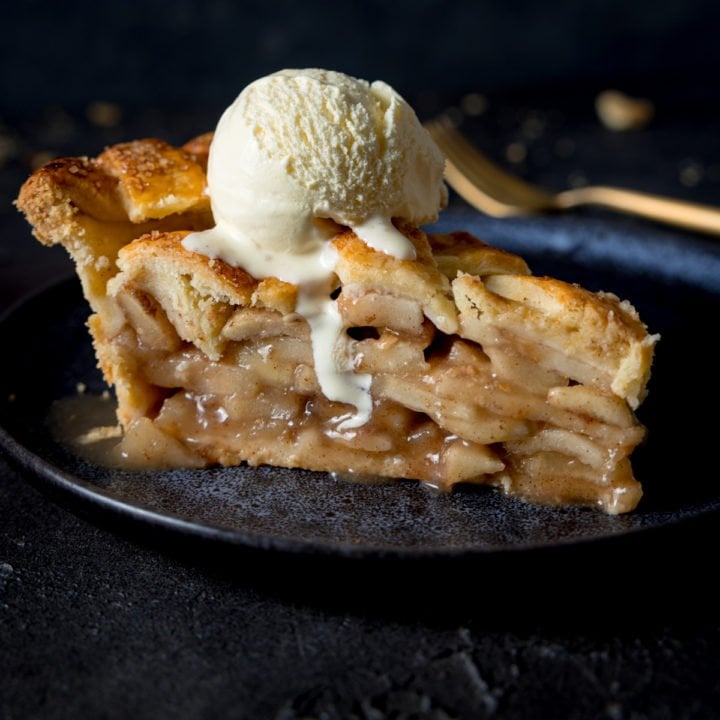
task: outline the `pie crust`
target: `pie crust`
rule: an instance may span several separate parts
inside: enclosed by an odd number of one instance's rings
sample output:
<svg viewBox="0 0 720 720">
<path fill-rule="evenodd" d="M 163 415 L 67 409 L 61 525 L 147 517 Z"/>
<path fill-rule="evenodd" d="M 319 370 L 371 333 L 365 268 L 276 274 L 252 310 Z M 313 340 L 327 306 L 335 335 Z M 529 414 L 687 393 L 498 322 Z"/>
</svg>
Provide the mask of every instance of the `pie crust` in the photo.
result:
<svg viewBox="0 0 720 720">
<path fill-rule="evenodd" d="M 592 505 L 612 514 L 633 510 L 643 494 L 628 459 L 646 432 L 633 414 L 645 396 L 657 336 L 649 335 L 633 306 L 609 293 L 594 293 L 556 279 L 533 276 L 521 257 L 487 245 L 464 231 L 435 236 L 401 223 L 395 224 L 416 248 L 416 260 L 401 260 L 371 248 L 341 225 L 331 242 L 338 253 L 334 297 L 350 338 L 348 348 L 355 371 L 372 375 L 373 414 L 363 426 L 340 432 L 337 421 L 353 408 L 325 398 L 316 378 L 308 323 L 296 312 L 297 287 L 273 277 L 254 278 L 242 269 L 185 249 L 181 241 L 190 232 L 214 226 L 204 180 L 211 133 L 176 148 L 156 138 L 118 144 L 94 158 L 59 158 L 36 171 L 22 187 L 17 202 L 41 243 L 63 245 L 73 258 L 92 312 L 88 322 L 100 368 L 115 391 L 123 437 L 118 451 L 133 467 L 153 467 L 266 464 L 351 475 L 414 479 L 444 490 L 462 482 L 489 485 L 534 503 Z"/>
</svg>

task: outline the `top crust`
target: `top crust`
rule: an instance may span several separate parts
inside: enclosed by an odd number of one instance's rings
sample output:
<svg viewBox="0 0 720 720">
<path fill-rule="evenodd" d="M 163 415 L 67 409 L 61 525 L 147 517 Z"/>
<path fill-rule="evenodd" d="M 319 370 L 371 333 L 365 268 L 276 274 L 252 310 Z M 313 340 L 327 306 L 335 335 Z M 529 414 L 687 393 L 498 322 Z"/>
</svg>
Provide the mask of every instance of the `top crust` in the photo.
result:
<svg viewBox="0 0 720 720">
<path fill-rule="evenodd" d="M 97 158 L 97 165 L 118 180 L 119 194 L 129 219 L 134 223 L 163 218 L 172 214 L 182 213 L 201 204 L 208 205 L 209 201 L 205 193 L 206 178 L 203 168 L 184 150 L 175 148 L 160 140 L 147 139 L 111 146 Z"/>
<path fill-rule="evenodd" d="M 135 225 L 191 211 L 199 215 L 205 214 L 208 226 L 213 223 L 205 190 L 206 180 L 202 164 L 205 141 L 196 140 L 194 154 L 171 146 L 161 140 L 147 139 L 112 146 L 96 158 L 81 157 L 56 159 L 35 171 L 21 188 L 16 204 L 26 216 L 37 238 L 45 244 L 65 243 L 69 235 L 82 229 L 77 225 L 81 215 L 103 223 L 118 223 L 129 222 Z M 144 233 L 142 228 L 135 231 L 134 238 Z"/>
<path fill-rule="evenodd" d="M 213 259 L 186 249 L 181 242 L 188 233 L 184 231 L 162 233 L 157 231 L 141 237 L 120 249 L 116 264 L 121 272 L 108 283 L 107 290 L 109 296 L 118 296 L 125 290 L 139 289 L 156 298 L 184 341 L 193 343 L 212 359 L 219 359 L 227 340 L 222 331 L 236 307 L 255 307 L 278 311 L 284 314 L 294 311 L 298 288 L 275 278 L 256 279 L 241 268 L 232 266 L 219 259 Z"/>
<path fill-rule="evenodd" d="M 483 280 L 466 274 L 458 277 L 452 286 L 460 313 L 461 334 L 487 346 L 496 344 L 499 338 L 513 337 L 516 343 L 524 344 L 538 364 L 549 369 L 556 370 L 579 382 L 592 385 L 607 386 L 615 394 L 625 399 L 632 408 L 637 408 L 645 393 L 657 336 L 649 336 L 635 309 L 629 304 L 608 293 L 592 293 L 580 287 L 551 278 L 525 275 L 494 275 Z"/>
<path fill-rule="evenodd" d="M 435 234 L 428 237 L 436 265 L 451 281 L 461 272 L 481 277 L 498 274 L 531 274 L 525 260 L 518 256 L 498 248 L 493 247 L 479 240 L 467 232 L 457 231 L 450 234 Z"/>
<path fill-rule="evenodd" d="M 417 257 L 413 260 L 401 260 L 385 253 L 374 250 L 357 237 L 351 230 L 344 230 L 331 241 L 340 254 L 336 272 L 343 285 L 356 285 L 366 289 L 379 289 L 386 293 L 415 300 L 422 308 L 426 316 L 442 331 L 449 334 L 457 332 L 457 311 L 451 296 L 450 284 L 447 278 L 437 267 L 426 234 L 419 230 L 405 225 L 397 225 L 415 247 Z"/>
<path fill-rule="evenodd" d="M 218 358 L 227 340 L 222 330 L 235 310 L 258 307 L 289 317 L 294 313 L 297 288 L 276 278 L 255 279 L 243 270 L 187 250 L 181 242 L 188 232 L 205 229 L 214 225 L 205 188 L 205 171 L 212 134 L 208 132 L 178 149 L 153 138 L 109 147 L 97 158 L 59 158 L 36 171 L 22 187 L 17 202 L 41 243 L 64 245 L 75 260 L 86 296 L 96 313 L 104 311 L 105 332 L 111 332 L 117 305 L 108 301 L 124 287 L 138 287 L 155 296 L 180 329 L 182 338 L 199 346 L 210 358 Z M 416 249 L 416 260 L 401 260 L 369 248 L 350 230 L 342 227 L 332 242 L 338 252 L 337 283 L 352 298 L 354 293 L 376 293 L 397 298 L 413 327 L 412 303 L 416 304 L 429 323 L 447 335 L 456 334 L 479 343 L 486 352 L 510 340 L 540 366 L 622 397 L 634 409 L 644 397 L 657 336 L 649 336 L 632 305 L 606 293 L 592 293 L 559 280 L 532 276 L 525 262 L 517 256 L 492 247 L 463 232 L 428 236 L 417 228 L 397 224 Z"/>
</svg>

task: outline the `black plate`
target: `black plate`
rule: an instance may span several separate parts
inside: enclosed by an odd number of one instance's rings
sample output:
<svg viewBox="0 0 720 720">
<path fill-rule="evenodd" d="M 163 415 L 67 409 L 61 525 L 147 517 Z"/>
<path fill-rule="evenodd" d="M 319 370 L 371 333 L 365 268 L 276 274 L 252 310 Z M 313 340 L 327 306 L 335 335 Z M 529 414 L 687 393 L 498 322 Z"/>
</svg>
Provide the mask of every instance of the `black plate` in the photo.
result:
<svg viewBox="0 0 720 720">
<path fill-rule="evenodd" d="M 79 381 L 98 394 L 103 388 L 85 326 L 88 311 L 75 279 L 53 287 L 17 306 L 1 323 L 4 350 L 0 397 L 0 446 L 33 480 L 62 498 L 81 500 L 84 508 L 97 515 L 167 529 L 191 538 L 210 539 L 237 546 L 357 556 L 453 556 L 527 550 L 605 539 L 688 520 L 720 509 L 720 486 L 714 464 L 717 422 L 701 420 L 709 403 L 711 419 L 717 404 L 714 328 L 720 313 L 720 253 L 714 242 L 621 220 L 601 221 L 574 217 L 499 221 L 456 213 L 447 215 L 437 229 L 466 228 L 489 241 L 525 255 L 536 274 L 549 274 L 631 299 L 652 332 L 661 332 L 649 397 L 638 415 L 649 428 L 648 440 L 634 454 L 634 467 L 646 493 L 637 511 L 615 518 L 590 509 L 535 507 L 482 488 L 465 488 L 445 496 L 433 495 L 410 481 L 368 486 L 335 480 L 329 475 L 264 467 L 162 472 L 126 472 L 99 467 L 75 456 L 54 440 L 46 421 L 52 402 L 75 393 Z"/>
</svg>

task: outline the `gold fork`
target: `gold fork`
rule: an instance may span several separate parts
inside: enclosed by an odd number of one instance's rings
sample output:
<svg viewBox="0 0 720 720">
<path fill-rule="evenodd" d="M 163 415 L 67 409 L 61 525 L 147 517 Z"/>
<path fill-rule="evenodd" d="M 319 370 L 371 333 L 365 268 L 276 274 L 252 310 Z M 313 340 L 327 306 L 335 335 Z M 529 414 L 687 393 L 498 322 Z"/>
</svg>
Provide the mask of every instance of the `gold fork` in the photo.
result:
<svg viewBox="0 0 720 720">
<path fill-rule="evenodd" d="M 426 127 L 446 158 L 445 175 L 448 184 L 462 197 L 477 209 L 491 216 L 500 217 L 566 210 L 581 206 L 594 205 L 701 232 L 720 235 L 720 209 L 686 201 L 654 195 L 638 191 L 606 186 L 586 186 L 554 193 L 533 185 L 501 169 L 486 157 L 464 137 L 449 117 L 442 116 L 426 123 Z"/>
</svg>

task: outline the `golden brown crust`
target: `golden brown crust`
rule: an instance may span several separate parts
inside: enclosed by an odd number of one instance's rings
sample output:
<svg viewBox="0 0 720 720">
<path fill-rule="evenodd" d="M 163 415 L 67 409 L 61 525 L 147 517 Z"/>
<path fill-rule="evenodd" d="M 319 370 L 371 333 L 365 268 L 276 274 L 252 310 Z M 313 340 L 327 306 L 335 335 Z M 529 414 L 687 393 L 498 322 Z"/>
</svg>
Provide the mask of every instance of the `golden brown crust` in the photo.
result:
<svg viewBox="0 0 720 720">
<path fill-rule="evenodd" d="M 187 154 L 159 141 L 148 140 L 116 146 L 103 153 L 104 160 L 79 157 L 53 160 L 33 173 L 21 187 L 16 203 L 19 210 L 25 214 L 35 236 L 46 245 L 62 244 L 75 261 L 85 294 L 95 312 L 104 303 L 107 281 L 117 273 L 116 260 L 120 249 L 144 234 L 159 230 L 202 230 L 212 225 L 212 218 L 204 191 L 205 180 L 204 171 Z M 181 204 L 186 210 L 142 222 L 132 221 L 147 215 L 143 203 L 143 191 L 137 196 L 142 203 L 134 207 L 127 207 L 134 197 L 123 190 L 123 182 L 133 188 L 139 184 L 121 175 L 132 175 L 135 169 L 147 179 L 146 195 L 174 185 L 187 189 Z M 148 156 L 166 156 L 166 162 L 149 162 Z M 179 176 L 173 181 L 168 180 L 167 175 L 171 168 Z M 159 173 L 157 178 L 147 177 L 152 167 Z M 118 172 L 122 178 L 116 177 L 112 172 Z"/>
<path fill-rule="evenodd" d="M 656 336 L 650 336 L 633 307 L 611 295 L 592 293 L 580 287 L 551 278 L 525 275 L 494 275 L 484 279 L 462 274 L 452 283 L 456 302 L 460 312 L 461 334 L 487 346 L 492 345 L 496 337 L 512 335 L 518 342 L 536 346 L 536 362 L 553 369 L 560 359 L 568 360 L 560 370 L 576 381 L 607 388 L 636 408 L 644 396 L 651 365 Z"/>
<path fill-rule="evenodd" d="M 258 281 L 242 269 L 188 250 L 181 243 L 187 232 L 145 234 L 120 250 L 117 262 L 120 273 L 108 284 L 108 295 L 118 296 L 138 288 L 148 293 L 158 301 L 182 339 L 199 347 L 211 358 L 218 358 L 225 344 L 221 331 L 233 311 L 233 305 L 250 306 Z"/>
<path fill-rule="evenodd" d="M 154 231 L 138 238 L 119 251 L 118 265 L 127 277 L 134 278 L 146 271 L 147 267 L 156 265 L 169 274 L 191 275 L 196 283 L 203 288 L 203 293 L 213 297 L 219 302 L 225 302 L 233 305 L 262 307 L 287 314 L 294 311 L 297 292 L 296 286 L 272 277 L 261 279 L 254 278 L 242 268 L 231 265 L 220 259 L 206 256 L 186 249 L 182 242 L 189 233 L 185 231 L 165 232 Z"/>
<path fill-rule="evenodd" d="M 195 229 L 198 217 L 205 217 L 205 224 L 209 224 L 209 202 L 205 192 L 206 177 L 202 166 L 195 161 L 190 153 L 175 148 L 159 140 L 147 139 L 113 146 L 96 158 L 79 157 L 59 158 L 48 163 L 33 173 L 22 186 L 16 204 L 26 216 L 39 240 L 46 244 L 65 243 L 83 230 L 77 216 L 84 216 L 102 223 L 144 223 L 178 214 L 191 213 L 186 220 L 186 229 Z M 150 229 L 136 229 L 135 237 Z"/>
<path fill-rule="evenodd" d="M 59 234 L 63 230 L 65 236 L 74 226 L 76 213 L 81 212 L 105 222 L 117 222 L 125 220 L 127 216 L 121 204 L 117 189 L 117 180 L 99 168 L 96 162 L 87 158 L 58 158 L 37 170 L 23 185 L 16 203 L 19 209 L 24 212 L 32 226 L 36 237 L 45 244 L 52 244 L 63 241 Z"/>
<path fill-rule="evenodd" d="M 181 148 L 189 154 L 198 165 L 206 172 L 208 162 L 210 147 L 214 134 L 213 132 L 207 132 L 196 137 L 185 143 Z"/>
<path fill-rule="evenodd" d="M 419 303 L 427 317 L 443 332 L 452 333 L 457 331 L 457 311 L 451 298 L 450 287 L 447 277 L 437 269 L 426 234 L 416 228 L 400 225 L 399 229 L 412 241 L 418 256 L 413 260 L 401 260 L 385 253 L 372 249 L 348 229 L 339 234 L 331 241 L 339 254 L 339 260 L 335 271 L 343 285 L 361 286 L 365 290 L 378 289 L 389 294 L 413 299 Z"/>
<path fill-rule="evenodd" d="M 129 219 L 136 223 L 163 218 L 169 215 L 182 213 L 192 208 L 210 205 L 205 191 L 206 181 L 204 170 L 189 153 L 156 139 L 146 139 L 115 145 L 105 150 L 97 159 L 97 164 L 118 180 L 118 189 Z"/>
<path fill-rule="evenodd" d="M 150 265 L 161 265 L 169 273 L 192 275 L 199 283 L 208 288 L 209 293 L 219 300 L 237 304 L 248 304 L 259 282 L 241 268 L 233 266 L 219 259 L 214 259 L 186 249 L 182 243 L 183 239 L 190 233 L 186 231 L 156 232 L 143 235 L 121 249 L 118 258 L 118 266 L 126 275 L 135 277 L 141 273 Z"/>
<path fill-rule="evenodd" d="M 498 248 L 492 247 L 465 231 L 457 231 L 447 234 L 434 234 L 429 236 L 430 244 L 435 261 L 438 267 L 451 281 L 461 272 L 481 277 L 494 274 L 529 274 L 530 270 L 523 258 Z"/>
</svg>

